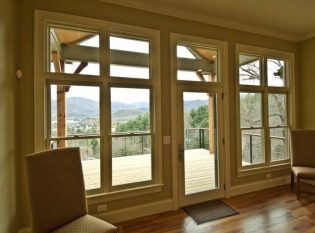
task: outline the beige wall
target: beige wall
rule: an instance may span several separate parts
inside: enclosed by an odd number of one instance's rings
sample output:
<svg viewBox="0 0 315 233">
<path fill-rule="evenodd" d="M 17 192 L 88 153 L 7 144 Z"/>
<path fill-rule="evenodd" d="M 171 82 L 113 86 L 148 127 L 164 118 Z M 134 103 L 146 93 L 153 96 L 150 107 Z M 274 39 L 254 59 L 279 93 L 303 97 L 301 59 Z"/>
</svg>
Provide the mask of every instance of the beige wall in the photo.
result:
<svg viewBox="0 0 315 233">
<path fill-rule="evenodd" d="M 171 119 L 170 113 L 171 111 L 170 100 L 170 60 L 169 56 L 170 52 L 169 46 L 170 32 L 179 33 L 215 39 L 229 41 L 229 75 L 230 95 L 230 123 L 231 143 L 230 147 L 231 151 L 231 174 L 232 184 L 236 185 L 264 179 L 264 175 L 241 178 L 236 177 L 236 141 L 235 137 L 236 133 L 235 126 L 235 92 L 233 88 L 235 83 L 234 68 L 234 49 L 235 43 L 240 43 L 281 50 L 297 53 L 297 44 L 286 41 L 244 32 L 209 25 L 181 19 L 144 12 L 137 10 L 107 4 L 94 0 L 87 1 L 79 0 L 56 1 L 50 0 L 26 0 L 19 3 L 19 12 L 22 16 L 20 22 L 20 35 L 19 46 L 20 66 L 25 74 L 23 79 L 19 83 L 19 115 L 19 129 L 20 153 L 19 158 L 20 168 L 20 180 L 19 184 L 21 189 L 20 194 L 21 203 L 20 210 L 23 216 L 21 226 L 29 226 L 29 220 L 28 198 L 26 190 L 24 155 L 33 152 L 34 146 L 34 142 L 33 138 L 34 134 L 33 94 L 34 56 L 34 9 L 38 9 L 66 13 L 128 24 L 156 29 L 160 30 L 161 36 L 161 63 L 162 101 L 163 105 L 162 110 L 162 135 L 171 135 L 170 129 Z M 163 176 L 165 185 L 163 192 L 149 195 L 111 202 L 109 205 L 110 210 L 161 200 L 172 197 L 171 162 L 170 145 L 163 145 Z M 289 173 L 289 171 L 273 173 L 274 177 Z"/>
<path fill-rule="evenodd" d="M 315 69 L 315 38 L 313 38 L 299 43 L 299 63 L 298 61 L 299 69 L 299 86 L 302 91 L 300 97 L 299 106 L 300 104 L 300 128 L 309 129 L 315 129 Z"/>
<path fill-rule="evenodd" d="M 16 128 L 15 111 L 16 81 L 14 72 L 15 68 L 16 54 L 15 50 L 16 22 L 15 18 L 16 14 L 16 9 L 15 1 L 9 0 L 1 0 L 0 3 L 0 133 L 0 213 L 0 233 L 16 232 L 17 227 L 16 194 L 16 153 L 15 132 Z"/>
</svg>

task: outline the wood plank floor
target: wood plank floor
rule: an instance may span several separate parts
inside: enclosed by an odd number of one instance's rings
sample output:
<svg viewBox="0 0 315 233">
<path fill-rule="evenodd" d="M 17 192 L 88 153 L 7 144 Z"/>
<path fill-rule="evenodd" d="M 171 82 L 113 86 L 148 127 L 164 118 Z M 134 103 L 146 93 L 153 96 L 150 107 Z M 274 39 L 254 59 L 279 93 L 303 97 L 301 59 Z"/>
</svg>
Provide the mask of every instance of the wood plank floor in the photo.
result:
<svg viewBox="0 0 315 233">
<path fill-rule="evenodd" d="M 137 219 L 115 225 L 119 227 L 119 232 L 138 233 L 294 233 L 315 233 L 315 195 L 303 194 L 301 201 L 297 201 L 295 193 L 291 192 L 289 185 L 282 186 L 242 195 L 223 200 L 241 214 L 221 219 L 212 221 L 197 225 L 192 218 L 185 213 L 182 209 L 154 215 Z M 315 188 L 303 183 L 303 189 L 315 191 Z"/>
</svg>

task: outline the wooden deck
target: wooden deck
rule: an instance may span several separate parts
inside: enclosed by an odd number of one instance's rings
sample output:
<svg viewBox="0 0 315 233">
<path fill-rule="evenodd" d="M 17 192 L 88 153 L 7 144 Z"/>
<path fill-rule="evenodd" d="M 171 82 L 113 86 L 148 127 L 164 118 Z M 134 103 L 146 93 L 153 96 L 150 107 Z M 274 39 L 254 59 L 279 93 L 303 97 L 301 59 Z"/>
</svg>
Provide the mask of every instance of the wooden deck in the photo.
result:
<svg viewBox="0 0 315 233">
<path fill-rule="evenodd" d="M 197 149 L 185 151 L 185 171 L 186 175 L 185 184 L 185 193 L 189 194 L 212 189 L 215 187 L 214 172 L 214 155 L 203 149 Z M 113 158 L 113 185 L 118 185 L 151 180 L 151 159 L 149 153 L 144 155 L 139 155 L 119 157 Z M 100 186 L 100 159 L 95 159 L 93 160 L 86 160 L 82 161 L 86 188 L 87 190 L 99 188 Z"/>
</svg>

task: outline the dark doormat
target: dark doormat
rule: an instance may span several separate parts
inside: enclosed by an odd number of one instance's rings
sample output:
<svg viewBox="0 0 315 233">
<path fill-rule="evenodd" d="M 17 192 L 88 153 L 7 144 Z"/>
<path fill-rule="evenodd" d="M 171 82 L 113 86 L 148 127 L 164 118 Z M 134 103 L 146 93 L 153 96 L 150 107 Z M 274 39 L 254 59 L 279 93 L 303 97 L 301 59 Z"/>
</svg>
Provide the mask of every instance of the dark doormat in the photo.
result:
<svg viewBox="0 0 315 233">
<path fill-rule="evenodd" d="M 189 206 L 185 207 L 184 208 L 185 212 L 192 217 L 197 224 L 200 224 L 209 221 L 234 215 L 238 214 L 240 213 L 229 206 L 221 200 L 213 200 L 215 201 L 210 201 Z"/>
</svg>

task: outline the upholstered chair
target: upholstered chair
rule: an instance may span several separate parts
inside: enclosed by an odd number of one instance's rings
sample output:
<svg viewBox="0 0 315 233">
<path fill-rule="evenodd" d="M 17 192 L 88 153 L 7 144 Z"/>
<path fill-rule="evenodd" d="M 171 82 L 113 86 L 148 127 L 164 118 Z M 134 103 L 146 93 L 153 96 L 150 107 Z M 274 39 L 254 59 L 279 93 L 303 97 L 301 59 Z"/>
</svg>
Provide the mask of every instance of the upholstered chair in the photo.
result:
<svg viewBox="0 0 315 233">
<path fill-rule="evenodd" d="M 117 228 L 109 223 L 87 214 L 87 207 L 84 182 L 79 148 L 63 148 L 32 154 L 26 156 L 27 175 L 29 188 L 31 210 L 32 232 L 37 233 L 45 233 L 49 232 L 60 233 L 111 233 L 117 232 Z"/>
<path fill-rule="evenodd" d="M 315 180 L 315 130 L 291 130 L 291 147 L 292 151 L 291 170 L 291 186 L 293 189 L 294 183 L 294 179 L 296 176 L 296 190 L 297 198 L 300 198 L 300 179 L 309 180 Z"/>
</svg>

